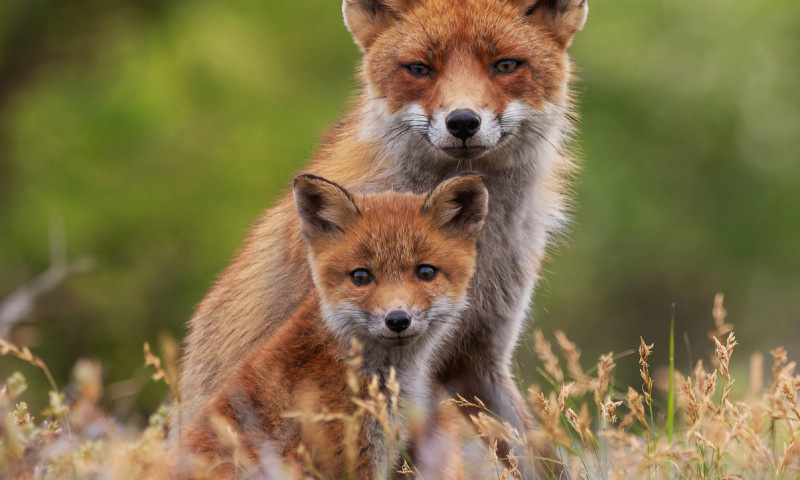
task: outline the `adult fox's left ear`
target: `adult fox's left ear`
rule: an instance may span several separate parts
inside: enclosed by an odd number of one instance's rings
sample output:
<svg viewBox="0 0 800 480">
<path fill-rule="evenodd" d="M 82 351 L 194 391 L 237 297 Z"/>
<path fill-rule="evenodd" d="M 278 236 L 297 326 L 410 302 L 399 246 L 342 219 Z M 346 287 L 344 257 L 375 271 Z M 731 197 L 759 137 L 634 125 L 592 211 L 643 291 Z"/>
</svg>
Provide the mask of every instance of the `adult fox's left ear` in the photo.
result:
<svg viewBox="0 0 800 480">
<path fill-rule="evenodd" d="M 380 34 L 397 20 L 405 12 L 412 7 L 416 0 L 343 0 L 342 10 L 345 24 L 352 35 L 355 41 L 362 50 L 366 51 Z"/>
<path fill-rule="evenodd" d="M 588 0 L 511 0 L 524 9 L 524 13 L 531 21 L 544 26 L 551 31 L 555 39 L 565 48 L 569 46 L 575 33 L 583 28 L 588 14 Z"/>
<path fill-rule="evenodd" d="M 488 210 L 488 191 L 482 177 L 476 174 L 463 174 L 444 181 L 435 187 L 427 196 L 422 206 L 421 213 L 432 217 L 435 225 L 439 228 L 460 235 L 465 234 L 472 238 L 477 238 L 483 226 Z"/>
</svg>

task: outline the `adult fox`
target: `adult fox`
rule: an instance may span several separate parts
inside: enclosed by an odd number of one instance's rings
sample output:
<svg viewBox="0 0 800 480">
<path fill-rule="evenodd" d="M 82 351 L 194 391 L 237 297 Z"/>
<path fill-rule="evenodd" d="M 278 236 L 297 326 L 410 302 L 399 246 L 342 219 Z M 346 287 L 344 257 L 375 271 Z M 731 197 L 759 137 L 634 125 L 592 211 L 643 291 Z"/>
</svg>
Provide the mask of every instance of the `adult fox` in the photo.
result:
<svg viewBox="0 0 800 480">
<path fill-rule="evenodd" d="M 564 224 L 567 180 L 575 167 L 563 148 L 571 132 L 570 61 L 566 51 L 575 32 L 583 26 L 588 10 L 587 0 L 343 0 L 344 21 L 364 55 L 360 71 L 361 86 L 351 111 L 334 128 L 307 169 L 359 194 L 389 189 L 419 193 L 432 189 L 440 180 L 464 171 L 476 171 L 483 175 L 491 197 L 486 225 L 479 240 L 477 270 L 472 282 L 471 305 L 465 310 L 463 328 L 442 353 L 436 364 L 437 378 L 450 392 L 481 399 L 489 408 L 524 433 L 531 424 L 528 411 L 511 375 L 511 362 L 550 237 Z M 240 251 L 199 306 L 189 324 L 180 382 L 182 398 L 181 425 L 193 417 L 229 372 L 257 342 L 270 335 L 296 309 L 311 288 L 311 275 L 291 195 L 286 195 L 255 224 Z"/>
</svg>

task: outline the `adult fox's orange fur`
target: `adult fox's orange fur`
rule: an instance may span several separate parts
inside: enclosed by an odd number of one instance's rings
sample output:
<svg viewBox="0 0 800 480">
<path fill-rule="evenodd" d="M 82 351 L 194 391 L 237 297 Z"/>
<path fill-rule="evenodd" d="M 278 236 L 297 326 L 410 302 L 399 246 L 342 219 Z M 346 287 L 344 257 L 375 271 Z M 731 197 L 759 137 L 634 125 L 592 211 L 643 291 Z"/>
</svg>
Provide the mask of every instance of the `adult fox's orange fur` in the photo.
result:
<svg viewBox="0 0 800 480">
<path fill-rule="evenodd" d="M 478 398 L 522 432 L 531 426 L 528 411 L 511 375 L 511 359 L 525 319 L 548 242 L 565 221 L 566 180 L 575 167 L 562 148 L 570 135 L 570 62 L 566 51 L 575 32 L 583 26 L 588 7 L 585 0 L 344 0 L 344 20 L 364 55 L 360 73 L 361 87 L 350 113 L 334 128 L 307 169 L 358 193 L 388 190 L 427 191 L 443 179 L 467 170 L 481 173 L 491 194 L 489 214 L 478 245 L 478 264 L 472 285 L 472 302 L 464 312 L 464 326 L 434 365 L 438 381 L 453 393 Z M 256 223 L 240 252 L 199 306 L 190 322 L 180 383 L 183 424 L 192 418 L 225 377 L 256 343 L 270 336 L 301 303 L 312 286 L 306 251 L 290 195 L 284 197 Z"/>
<path fill-rule="evenodd" d="M 389 469 L 398 469 L 399 451 L 389 451 L 383 431 L 374 417 L 364 418 L 354 445 L 355 458 L 348 458 L 344 422 L 340 419 L 316 422 L 309 420 L 321 412 L 354 415 L 354 388 L 348 380 L 348 352 L 352 339 L 358 340 L 362 346 L 357 393 L 362 396 L 373 377 L 389 399 L 394 368 L 400 387 L 396 412 L 390 405 L 387 420 L 398 427 L 401 449 L 408 451 L 425 478 L 452 478 L 459 472 L 437 455 L 432 457 L 431 447 L 451 455 L 458 450 L 429 425 L 437 411 L 432 379 L 432 358 L 461 325 L 460 311 L 467 305 L 467 294 L 475 264 L 477 239 L 487 211 L 488 194 L 480 176 L 464 175 L 445 181 L 426 196 L 403 193 L 384 193 L 355 198 L 338 186 L 318 177 L 300 176 L 294 186 L 301 228 L 310 250 L 309 259 L 315 288 L 277 331 L 254 348 L 184 432 L 182 446 L 216 466 L 216 474 L 233 476 L 232 454 L 213 426 L 221 419 L 235 431 L 241 447 L 254 472 L 271 479 L 269 468 L 277 468 L 271 457 L 292 457 L 302 443 L 314 465 L 303 465 L 325 478 L 356 478 L 366 480 L 388 477 Z M 300 410 L 298 418 L 287 418 L 286 414 Z"/>
</svg>

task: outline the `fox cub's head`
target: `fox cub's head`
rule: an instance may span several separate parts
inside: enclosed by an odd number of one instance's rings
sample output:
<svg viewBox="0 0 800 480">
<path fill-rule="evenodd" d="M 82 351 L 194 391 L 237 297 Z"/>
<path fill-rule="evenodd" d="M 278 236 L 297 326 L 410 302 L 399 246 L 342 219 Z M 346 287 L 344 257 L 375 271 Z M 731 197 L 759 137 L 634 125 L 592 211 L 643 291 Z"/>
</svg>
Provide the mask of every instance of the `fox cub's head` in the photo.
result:
<svg viewBox="0 0 800 480">
<path fill-rule="evenodd" d="M 564 124 L 568 99 L 567 86 L 571 70 L 566 51 L 575 32 L 583 26 L 589 8 L 585 0 L 343 0 L 344 21 L 364 53 L 362 73 L 369 116 L 363 124 L 361 136 L 418 149 L 420 136 L 432 150 L 457 159 L 475 159 L 503 145 L 515 142 L 538 142 L 542 136 L 553 142 L 550 130 Z"/>
<path fill-rule="evenodd" d="M 416 344 L 430 344 L 430 339 L 441 338 L 454 328 L 460 312 L 466 305 L 468 288 L 475 268 L 476 243 L 488 209 L 488 194 L 482 178 L 476 175 L 465 175 L 452 178 L 440 184 L 427 195 L 389 192 L 355 197 L 338 185 L 318 177 L 303 175 L 295 179 L 294 196 L 300 219 L 301 230 L 309 246 L 309 258 L 315 286 L 319 294 L 324 318 L 331 330 L 342 339 L 356 338 L 366 344 L 382 344 L 388 347 Z"/>
</svg>

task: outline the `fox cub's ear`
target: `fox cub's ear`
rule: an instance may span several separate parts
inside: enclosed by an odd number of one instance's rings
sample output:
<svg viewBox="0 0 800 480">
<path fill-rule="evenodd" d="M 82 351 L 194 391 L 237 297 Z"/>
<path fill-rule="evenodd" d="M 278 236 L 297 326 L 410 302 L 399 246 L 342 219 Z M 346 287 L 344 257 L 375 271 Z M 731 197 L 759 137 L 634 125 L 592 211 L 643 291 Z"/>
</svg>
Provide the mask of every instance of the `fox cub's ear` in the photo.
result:
<svg viewBox="0 0 800 480">
<path fill-rule="evenodd" d="M 407 10 L 417 0 L 343 0 L 342 10 L 345 24 L 359 47 L 363 50 L 367 50 L 380 33 L 397 20 L 401 14 Z"/>
<path fill-rule="evenodd" d="M 360 211 L 347 191 L 338 185 L 325 179 L 311 175 L 301 175 L 295 178 L 294 187 L 294 197 L 297 210 L 300 218 L 301 230 L 306 238 L 312 239 L 321 234 L 328 235 L 343 232 L 356 221 L 360 215 Z"/>
<path fill-rule="evenodd" d="M 529 17 L 530 21 L 545 26 L 565 48 L 569 46 L 575 33 L 582 29 L 588 14 L 588 0 L 510 0 L 524 9 L 524 14 Z"/>
<path fill-rule="evenodd" d="M 483 179 L 480 175 L 472 174 L 465 174 L 448 179 L 436 186 L 427 196 L 422 207 L 422 213 L 433 217 L 434 224 L 438 227 L 459 234 L 466 234 L 475 239 L 480 232 L 488 211 L 488 192 Z"/>
</svg>

